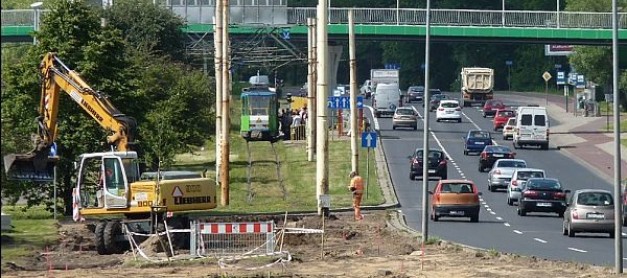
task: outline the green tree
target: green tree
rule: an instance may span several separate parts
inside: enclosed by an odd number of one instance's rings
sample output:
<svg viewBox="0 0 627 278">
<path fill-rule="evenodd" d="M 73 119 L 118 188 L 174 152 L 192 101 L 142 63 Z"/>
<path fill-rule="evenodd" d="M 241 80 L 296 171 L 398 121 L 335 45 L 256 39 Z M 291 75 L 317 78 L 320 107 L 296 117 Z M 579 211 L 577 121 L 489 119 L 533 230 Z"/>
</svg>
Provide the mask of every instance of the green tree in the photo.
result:
<svg viewBox="0 0 627 278">
<path fill-rule="evenodd" d="M 133 48 L 158 55 L 168 55 L 177 60 L 183 60 L 185 46 L 184 44 L 185 38 L 181 28 L 185 25 L 181 18 L 162 6 L 154 5 L 152 0 L 116 0 L 115 4 L 110 8 L 105 11 L 105 15 L 110 25 L 117 29 L 121 30 L 124 38 Z"/>
</svg>

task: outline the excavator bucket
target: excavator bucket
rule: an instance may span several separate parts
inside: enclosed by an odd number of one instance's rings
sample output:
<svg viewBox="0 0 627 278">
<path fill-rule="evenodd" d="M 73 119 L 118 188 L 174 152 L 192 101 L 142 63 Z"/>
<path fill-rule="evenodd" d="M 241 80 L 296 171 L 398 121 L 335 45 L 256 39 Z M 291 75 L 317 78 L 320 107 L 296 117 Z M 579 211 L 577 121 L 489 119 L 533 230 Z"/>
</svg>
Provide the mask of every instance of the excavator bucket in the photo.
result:
<svg viewBox="0 0 627 278">
<path fill-rule="evenodd" d="M 54 176 L 54 168 L 60 159 L 57 157 L 48 157 L 47 154 L 43 155 L 39 155 L 35 152 L 24 154 L 11 154 L 4 156 L 4 164 L 7 180 L 28 181 L 42 183 L 46 183 L 53 182 Z"/>
</svg>

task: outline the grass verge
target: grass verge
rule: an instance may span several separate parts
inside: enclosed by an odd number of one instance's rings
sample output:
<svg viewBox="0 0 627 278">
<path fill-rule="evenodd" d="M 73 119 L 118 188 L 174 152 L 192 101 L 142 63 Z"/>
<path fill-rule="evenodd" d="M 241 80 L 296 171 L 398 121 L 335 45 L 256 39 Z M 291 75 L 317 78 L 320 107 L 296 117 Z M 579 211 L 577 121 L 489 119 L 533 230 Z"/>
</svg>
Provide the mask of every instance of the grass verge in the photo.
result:
<svg viewBox="0 0 627 278">
<path fill-rule="evenodd" d="M 13 229 L 9 231 L 2 231 L 2 242 L 1 255 L 3 263 L 9 261 L 14 261 L 26 257 L 32 257 L 34 251 L 43 251 L 47 246 L 51 246 L 57 243 L 59 238 L 58 231 L 58 221 L 51 219 L 52 215 L 41 206 L 29 208 L 22 206 L 3 206 L 2 211 L 11 215 Z"/>
<path fill-rule="evenodd" d="M 230 137 L 230 205 L 226 207 L 220 207 L 211 213 L 228 212 L 246 213 L 255 212 L 312 211 L 317 210 L 316 186 L 316 163 L 307 161 L 306 145 L 304 141 L 280 142 L 275 144 L 281 166 L 280 170 L 283 182 L 281 187 L 277 174 L 274 156 L 270 142 L 250 142 L 253 165 L 250 186 L 248 183 L 246 142 L 241 138 L 237 129 L 233 128 Z M 329 192 L 332 208 L 352 206 L 352 197 L 347 187 L 349 181 L 348 176 L 351 166 L 351 157 L 350 140 L 329 140 Z M 215 142 L 210 142 L 204 149 L 193 154 L 181 154 L 176 157 L 177 165 L 173 168 L 182 169 L 207 170 L 209 176 L 215 177 Z M 370 152 L 370 161 L 368 194 L 363 197 L 362 205 L 375 205 L 384 203 L 382 192 L 377 178 L 377 171 L 374 158 L 374 152 Z M 360 148 L 359 170 L 363 178 L 367 180 L 366 165 L 366 150 Z M 232 126 L 239 126 L 240 104 L 239 100 L 234 100 L 232 114 Z"/>
</svg>

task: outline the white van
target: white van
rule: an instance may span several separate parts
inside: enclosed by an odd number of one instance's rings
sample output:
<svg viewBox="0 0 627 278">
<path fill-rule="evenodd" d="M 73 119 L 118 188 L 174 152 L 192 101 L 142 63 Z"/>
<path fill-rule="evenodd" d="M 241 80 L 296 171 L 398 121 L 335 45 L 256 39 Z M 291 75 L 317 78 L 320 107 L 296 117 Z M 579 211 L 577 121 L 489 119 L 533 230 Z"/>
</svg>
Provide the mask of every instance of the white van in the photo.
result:
<svg viewBox="0 0 627 278">
<path fill-rule="evenodd" d="M 513 140 L 514 148 L 521 148 L 527 145 L 538 145 L 544 150 L 548 149 L 549 143 L 549 120 L 546 109 L 545 107 L 536 107 L 524 106 L 522 107 L 518 107 L 516 117 L 516 125 L 514 129 Z"/>
<path fill-rule="evenodd" d="M 389 115 L 393 115 L 396 109 L 400 104 L 400 95 L 401 93 L 398 84 L 394 83 L 389 84 L 377 84 L 374 95 L 373 105 L 375 117 L 379 117 L 385 114 Z"/>
</svg>

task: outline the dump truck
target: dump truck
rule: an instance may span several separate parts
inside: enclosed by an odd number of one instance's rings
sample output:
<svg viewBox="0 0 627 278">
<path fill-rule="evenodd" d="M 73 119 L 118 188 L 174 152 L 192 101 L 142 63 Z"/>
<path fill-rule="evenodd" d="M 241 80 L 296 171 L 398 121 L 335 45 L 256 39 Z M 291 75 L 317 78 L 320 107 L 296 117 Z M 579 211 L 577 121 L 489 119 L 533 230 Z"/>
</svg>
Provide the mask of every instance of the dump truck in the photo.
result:
<svg viewBox="0 0 627 278">
<path fill-rule="evenodd" d="M 461 73 L 461 94 L 460 101 L 464 107 L 472 106 L 473 103 L 479 103 L 483 106 L 486 101 L 493 98 L 494 70 L 490 68 L 471 67 L 473 68 L 462 68 Z"/>
</svg>

